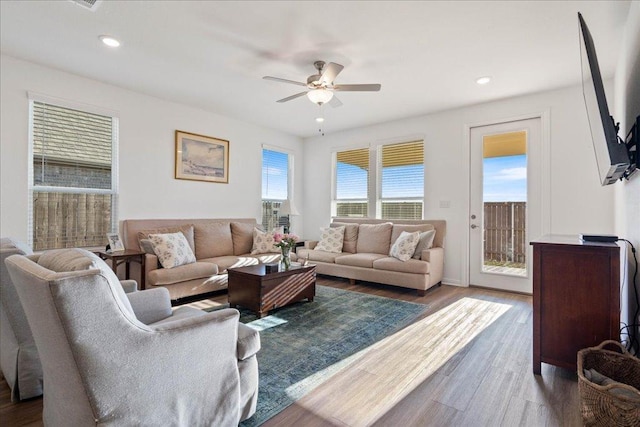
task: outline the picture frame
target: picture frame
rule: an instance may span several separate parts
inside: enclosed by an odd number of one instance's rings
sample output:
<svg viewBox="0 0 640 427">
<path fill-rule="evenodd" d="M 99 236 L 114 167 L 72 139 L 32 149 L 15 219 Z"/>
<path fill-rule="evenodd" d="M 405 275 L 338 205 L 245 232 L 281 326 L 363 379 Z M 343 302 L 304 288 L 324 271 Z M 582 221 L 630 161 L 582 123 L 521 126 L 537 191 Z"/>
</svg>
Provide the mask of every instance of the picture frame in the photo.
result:
<svg viewBox="0 0 640 427">
<path fill-rule="evenodd" d="M 124 248 L 123 243 L 118 234 L 119 233 L 107 233 L 107 237 L 110 249 L 112 252 L 123 251 L 124 251 Z"/>
<path fill-rule="evenodd" d="M 221 183 L 228 183 L 229 177 L 229 141 L 213 137 L 175 130 L 175 179 L 203 181 Z"/>
</svg>

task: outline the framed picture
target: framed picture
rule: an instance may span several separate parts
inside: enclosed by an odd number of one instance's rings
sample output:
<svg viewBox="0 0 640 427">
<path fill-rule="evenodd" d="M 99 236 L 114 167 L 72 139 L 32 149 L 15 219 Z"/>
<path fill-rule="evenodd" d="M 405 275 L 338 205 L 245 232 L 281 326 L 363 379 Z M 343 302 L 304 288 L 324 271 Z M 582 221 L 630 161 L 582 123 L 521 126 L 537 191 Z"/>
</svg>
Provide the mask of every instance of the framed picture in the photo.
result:
<svg viewBox="0 0 640 427">
<path fill-rule="evenodd" d="M 175 134 L 176 144 L 176 148 L 175 179 L 181 179 L 224 183 L 228 183 L 229 163 L 229 141 L 207 136 L 190 133 L 176 130 Z"/>
<path fill-rule="evenodd" d="M 123 243 L 118 234 L 116 233 L 108 233 L 107 236 L 108 241 L 111 251 L 115 252 L 118 251 L 123 251 L 124 249 Z"/>
</svg>

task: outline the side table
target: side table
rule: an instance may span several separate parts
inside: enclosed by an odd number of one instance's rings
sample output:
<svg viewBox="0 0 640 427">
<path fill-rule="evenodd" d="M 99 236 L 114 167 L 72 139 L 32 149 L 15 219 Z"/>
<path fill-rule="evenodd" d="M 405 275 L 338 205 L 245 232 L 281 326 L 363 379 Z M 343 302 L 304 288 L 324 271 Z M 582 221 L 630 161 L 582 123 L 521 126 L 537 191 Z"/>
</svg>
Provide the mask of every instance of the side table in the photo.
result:
<svg viewBox="0 0 640 427">
<path fill-rule="evenodd" d="M 105 261 L 110 260 L 112 269 L 117 275 L 117 269 L 120 264 L 125 263 L 125 279 L 130 279 L 130 261 L 138 262 L 141 266 L 141 271 L 140 290 L 145 290 L 145 252 L 141 251 L 127 249 L 122 251 L 107 252 L 103 250 L 97 251 L 94 253 Z"/>
</svg>

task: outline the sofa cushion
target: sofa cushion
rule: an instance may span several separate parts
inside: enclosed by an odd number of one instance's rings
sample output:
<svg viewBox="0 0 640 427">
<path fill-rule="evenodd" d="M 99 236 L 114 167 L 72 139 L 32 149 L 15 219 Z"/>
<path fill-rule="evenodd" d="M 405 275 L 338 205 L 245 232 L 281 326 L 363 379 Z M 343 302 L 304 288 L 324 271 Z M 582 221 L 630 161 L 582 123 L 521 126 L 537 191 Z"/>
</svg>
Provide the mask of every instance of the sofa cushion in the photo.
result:
<svg viewBox="0 0 640 427">
<path fill-rule="evenodd" d="M 373 269 L 420 274 L 428 274 L 430 270 L 430 264 L 425 261 L 410 259 L 404 262 L 392 257 L 384 257 L 373 262 Z"/>
<path fill-rule="evenodd" d="M 209 222 L 205 223 L 198 223 L 195 227 L 195 254 L 198 259 L 202 259 L 233 254 L 233 244 L 230 223 L 226 222 Z"/>
<path fill-rule="evenodd" d="M 162 269 L 152 270 L 148 275 L 147 281 L 150 285 L 155 286 L 168 285 L 198 279 L 204 279 L 218 274 L 218 267 L 216 264 L 205 262 L 197 262 L 186 265 L 179 266 L 171 269 Z"/>
<path fill-rule="evenodd" d="M 415 259 L 421 259 L 422 251 L 432 248 L 436 233 L 435 229 L 424 232 L 421 231 L 419 241 L 416 247 L 413 257 Z"/>
<path fill-rule="evenodd" d="M 256 225 L 252 223 L 234 222 L 230 222 L 233 245 L 233 255 L 240 255 L 250 253 L 253 246 L 253 230 Z"/>
<path fill-rule="evenodd" d="M 212 263 L 217 265 L 218 267 L 219 274 L 224 273 L 229 268 L 240 267 L 259 264 L 259 260 L 253 256 L 249 255 L 245 256 L 228 255 L 224 256 L 209 258 L 200 260 L 198 261 Z"/>
<path fill-rule="evenodd" d="M 334 253 L 322 251 L 317 251 L 314 249 L 310 249 L 298 248 L 296 254 L 298 260 L 304 259 L 308 259 L 310 261 L 315 261 L 329 263 L 334 263 L 335 259 L 340 256 L 344 255 L 344 253 Z"/>
<path fill-rule="evenodd" d="M 414 225 L 402 224 L 394 224 L 392 229 L 391 240 L 391 244 L 392 246 L 403 231 L 410 233 L 417 232 L 424 232 L 435 229 L 432 224 L 418 224 Z"/>
<path fill-rule="evenodd" d="M 315 250 L 328 252 L 335 253 L 342 253 L 344 235 L 345 227 L 324 227 L 320 229 L 321 233 L 321 237 L 319 243 L 316 245 Z"/>
<path fill-rule="evenodd" d="M 334 222 L 330 224 L 330 227 L 345 227 L 342 251 L 350 253 L 356 253 L 356 247 L 357 243 L 358 233 L 359 224 L 338 222 Z"/>
<path fill-rule="evenodd" d="M 255 228 L 253 230 L 253 244 L 251 254 L 255 255 L 256 254 L 271 253 L 280 252 L 279 248 L 275 246 L 274 232 L 265 232 Z"/>
<path fill-rule="evenodd" d="M 195 256 L 182 232 L 176 233 L 160 234 L 150 234 L 149 239 L 153 245 L 153 249 L 162 267 L 169 269 L 175 267 L 196 262 Z"/>
<path fill-rule="evenodd" d="M 41 266 L 55 272 L 65 272 L 95 269 L 100 270 L 110 283 L 117 285 L 112 287 L 115 291 L 119 299 L 130 313 L 135 316 L 133 309 L 123 289 L 119 284 L 119 280 L 115 273 L 105 262 L 96 255 L 86 250 L 78 248 L 73 248 L 69 249 L 61 249 L 45 251 L 38 258 L 37 263 Z"/>
<path fill-rule="evenodd" d="M 387 254 L 383 255 L 374 253 L 358 253 L 356 254 L 350 254 L 339 256 L 335 258 L 335 264 L 346 265 L 367 268 L 373 268 L 373 262 L 376 260 L 387 257 Z"/>
<path fill-rule="evenodd" d="M 420 233 L 416 231 L 411 233 L 409 232 L 403 231 L 393 244 L 390 250 L 389 255 L 402 261 L 406 261 L 412 258 L 413 256 L 420 237 Z"/>
<path fill-rule="evenodd" d="M 138 244 L 141 249 L 140 240 L 144 239 L 148 239 L 149 234 L 163 234 L 181 232 L 183 233 L 192 251 L 196 254 L 194 239 L 194 228 L 193 224 L 187 224 L 187 225 L 168 227 L 153 229 L 144 230 L 138 232 Z"/>
<path fill-rule="evenodd" d="M 357 253 L 372 253 L 388 255 L 390 248 L 390 239 L 393 225 L 390 223 L 372 224 L 360 224 L 358 232 L 357 249 Z"/>
</svg>

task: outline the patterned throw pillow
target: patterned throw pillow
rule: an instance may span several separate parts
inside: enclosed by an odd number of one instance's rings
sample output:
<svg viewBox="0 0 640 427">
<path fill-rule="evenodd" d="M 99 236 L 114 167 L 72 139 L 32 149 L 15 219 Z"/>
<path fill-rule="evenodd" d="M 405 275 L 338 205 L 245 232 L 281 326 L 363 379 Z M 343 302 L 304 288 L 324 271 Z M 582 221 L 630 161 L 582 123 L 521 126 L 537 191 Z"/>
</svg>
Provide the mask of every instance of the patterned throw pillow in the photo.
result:
<svg viewBox="0 0 640 427">
<path fill-rule="evenodd" d="M 404 230 L 393 245 L 390 251 L 389 255 L 398 259 L 404 262 L 412 258 L 420 238 L 420 232 L 409 233 Z"/>
<path fill-rule="evenodd" d="M 176 233 L 160 234 L 152 234 L 148 235 L 150 241 L 162 267 L 169 269 L 179 266 L 196 262 L 195 256 L 185 236 L 181 231 Z"/>
<path fill-rule="evenodd" d="M 254 227 L 253 234 L 253 247 L 250 254 L 275 253 L 281 252 L 278 247 L 274 246 L 275 242 L 274 237 L 274 232 L 265 232 L 258 229 Z"/>
<path fill-rule="evenodd" d="M 341 253 L 342 251 L 345 227 L 343 225 L 338 227 L 331 227 L 321 228 L 321 240 L 314 249 L 317 250 L 334 253 Z"/>
</svg>

